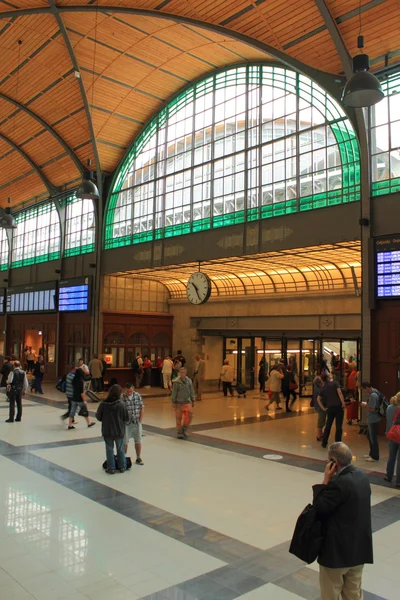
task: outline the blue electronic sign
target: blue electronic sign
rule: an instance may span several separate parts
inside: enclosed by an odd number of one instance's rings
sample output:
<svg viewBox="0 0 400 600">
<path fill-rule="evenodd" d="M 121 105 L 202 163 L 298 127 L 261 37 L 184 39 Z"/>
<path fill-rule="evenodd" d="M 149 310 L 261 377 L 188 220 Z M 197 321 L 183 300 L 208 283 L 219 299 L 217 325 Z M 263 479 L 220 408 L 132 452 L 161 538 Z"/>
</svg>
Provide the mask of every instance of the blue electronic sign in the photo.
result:
<svg viewBox="0 0 400 600">
<path fill-rule="evenodd" d="M 376 274 L 375 279 L 376 295 L 378 299 L 400 298 L 400 235 L 384 238 L 375 239 Z"/>
<path fill-rule="evenodd" d="M 82 278 L 73 280 L 60 281 L 59 285 L 58 302 L 58 308 L 60 312 L 89 311 L 89 278 Z"/>
</svg>

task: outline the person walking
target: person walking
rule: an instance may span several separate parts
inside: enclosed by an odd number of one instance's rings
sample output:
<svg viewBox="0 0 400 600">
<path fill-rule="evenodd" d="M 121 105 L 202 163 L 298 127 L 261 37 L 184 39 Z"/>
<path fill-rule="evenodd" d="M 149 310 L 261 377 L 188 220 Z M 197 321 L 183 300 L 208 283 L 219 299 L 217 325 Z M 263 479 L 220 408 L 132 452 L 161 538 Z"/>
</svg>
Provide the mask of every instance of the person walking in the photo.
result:
<svg viewBox="0 0 400 600">
<path fill-rule="evenodd" d="M 5 388 L 6 388 L 9 374 L 12 372 L 13 368 L 13 362 L 11 362 L 10 357 L 5 357 L 4 360 L 0 373 L 2 376 L 0 387 Z"/>
<path fill-rule="evenodd" d="M 271 369 L 269 378 L 266 385 L 271 393 L 271 398 L 265 408 L 268 411 L 271 404 L 274 402 L 276 403 L 276 410 L 283 410 L 280 406 L 280 395 L 282 388 L 282 381 L 284 377 L 282 366 L 274 365 Z"/>
<path fill-rule="evenodd" d="M 73 424 L 77 408 L 79 408 L 79 414 L 85 418 L 88 428 L 89 428 L 95 425 L 95 422 L 90 421 L 86 398 L 84 391 L 84 373 L 82 369 L 78 367 L 75 371 L 74 379 L 72 380 L 73 394 L 71 406 L 71 410 L 69 415 L 69 419 L 68 430 L 76 429 Z"/>
<path fill-rule="evenodd" d="M 92 391 L 97 392 L 102 391 L 102 382 L 103 364 L 101 360 L 99 359 L 97 354 L 94 354 L 88 365 L 91 376 L 92 387 Z"/>
<path fill-rule="evenodd" d="M 72 405 L 74 394 L 73 382 L 75 375 L 76 368 L 75 364 L 72 364 L 68 373 L 65 378 L 65 393 L 67 398 L 68 404 L 68 411 L 61 416 L 61 419 L 64 420 L 69 417 L 72 409 Z"/>
<path fill-rule="evenodd" d="M 33 372 L 35 360 L 35 354 L 33 351 L 31 345 L 26 352 L 27 372 Z"/>
<path fill-rule="evenodd" d="M 164 389 L 166 389 L 170 391 L 172 390 L 172 382 L 173 362 L 170 356 L 167 356 L 164 360 L 162 366 L 162 373 L 163 385 Z"/>
<path fill-rule="evenodd" d="M 174 365 L 177 370 L 178 370 L 182 367 L 185 367 L 186 363 L 186 359 L 183 355 L 181 350 L 178 350 L 176 355 L 173 360 Z"/>
<path fill-rule="evenodd" d="M 144 463 L 141 457 L 142 424 L 144 404 L 142 398 L 139 393 L 135 391 L 133 384 L 127 382 L 122 398 L 125 403 L 128 412 L 129 420 L 125 427 L 124 444 L 124 451 L 126 456 L 128 451 L 129 440 L 133 439 L 135 444 L 136 458 L 135 464 L 143 466 Z"/>
<path fill-rule="evenodd" d="M 265 393 L 266 373 L 266 362 L 264 358 L 262 358 L 259 363 L 258 381 L 259 383 L 259 391 Z"/>
<path fill-rule="evenodd" d="M 389 457 L 387 463 L 385 481 L 392 482 L 396 466 L 396 488 L 400 488 L 400 443 L 388 439 L 389 453 Z M 390 399 L 390 406 L 388 406 L 386 413 L 386 435 L 394 424 L 400 424 L 400 391 Z M 397 467 L 396 465 L 397 460 Z"/>
<path fill-rule="evenodd" d="M 173 381 L 172 398 L 172 402 L 175 408 L 177 435 L 178 439 L 187 439 L 187 430 L 192 420 L 192 414 L 190 407 L 194 407 L 195 396 L 192 382 L 188 376 L 187 378 L 187 371 L 185 367 L 181 367 L 179 371 L 179 376 Z"/>
<path fill-rule="evenodd" d="M 322 447 L 326 449 L 332 427 L 334 420 L 336 425 L 335 440 L 336 442 L 340 442 L 342 438 L 342 430 L 344 415 L 345 403 L 342 391 L 338 382 L 329 380 L 329 376 L 326 374 L 322 374 L 321 378 L 324 384 L 317 398 L 317 401 L 321 409 L 327 413 L 327 418 L 322 440 Z"/>
<path fill-rule="evenodd" d="M 34 364 L 33 373 L 34 380 L 32 386 L 32 390 L 35 389 L 36 393 L 43 394 L 42 385 L 43 380 L 45 372 L 45 366 L 43 356 L 39 354 L 37 362 Z"/>
<path fill-rule="evenodd" d="M 323 437 L 323 430 L 325 426 L 326 422 L 327 414 L 325 410 L 321 407 L 317 400 L 321 393 L 321 390 L 323 386 L 323 382 L 321 376 L 316 376 L 313 381 L 313 393 L 312 406 L 317 414 L 317 441 L 321 441 Z"/>
<path fill-rule="evenodd" d="M 15 361 L 13 370 L 9 373 L 7 381 L 7 388 L 9 399 L 9 418 L 5 421 L 8 423 L 13 423 L 15 414 L 15 403 L 17 406 L 17 415 L 15 419 L 16 422 L 20 422 L 22 418 L 22 396 L 24 396 L 29 387 L 29 385 L 25 371 L 22 369 L 19 361 Z"/>
<path fill-rule="evenodd" d="M 224 397 L 228 397 L 227 396 L 229 390 L 230 396 L 233 396 L 233 391 L 232 384 L 234 380 L 234 369 L 230 364 L 228 359 L 224 359 L 222 368 L 220 374 L 220 381 L 222 382 L 223 392 Z"/>
<path fill-rule="evenodd" d="M 379 449 L 378 432 L 379 424 L 382 418 L 379 412 L 380 398 L 380 394 L 378 390 L 372 387 L 371 383 L 365 381 L 361 383 L 361 387 L 368 395 L 367 409 L 368 413 L 367 419 L 368 433 L 367 437 L 370 445 L 370 450 L 369 454 L 364 456 L 367 462 L 375 462 L 379 460 Z"/>
<path fill-rule="evenodd" d="M 126 459 L 124 449 L 125 426 L 129 421 L 129 414 L 125 403 L 121 397 L 121 387 L 118 385 L 113 385 L 110 389 L 107 397 L 99 406 L 97 410 L 96 417 L 102 424 L 102 435 L 105 442 L 107 466 L 106 472 L 110 474 L 114 474 L 118 464 L 118 469 L 122 474 L 126 469 Z M 115 444 L 117 455 L 117 466 L 115 462 L 114 445 Z"/>
<path fill-rule="evenodd" d="M 373 548 L 371 518 L 371 488 L 367 475 L 352 465 L 352 452 L 348 446 L 341 442 L 335 442 L 329 447 L 328 460 L 322 484 L 313 485 L 313 504 L 318 519 L 322 521 L 323 540 L 318 558 L 321 600 L 363 600 L 362 584 L 362 576 L 364 565 L 373 563 Z"/>
<path fill-rule="evenodd" d="M 135 387 L 137 389 L 140 387 L 143 375 L 143 360 L 140 352 L 138 352 L 135 359 L 134 357 L 131 364 L 132 373 Z"/>
<path fill-rule="evenodd" d="M 102 364 L 102 368 L 101 385 L 101 392 L 104 391 L 104 387 L 107 374 L 107 368 L 108 366 L 104 356 L 103 354 L 101 360 Z"/>
<path fill-rule="evenodd" d="M 201 402 L 202 398 L 202 394 L 204 385 L 205 375 L 205 367 L 206 363 L 198 353 L 195 357 L 193 368 L 193 374 L 192 381 L 195 393 L 196 400 Z"/>
</svg>

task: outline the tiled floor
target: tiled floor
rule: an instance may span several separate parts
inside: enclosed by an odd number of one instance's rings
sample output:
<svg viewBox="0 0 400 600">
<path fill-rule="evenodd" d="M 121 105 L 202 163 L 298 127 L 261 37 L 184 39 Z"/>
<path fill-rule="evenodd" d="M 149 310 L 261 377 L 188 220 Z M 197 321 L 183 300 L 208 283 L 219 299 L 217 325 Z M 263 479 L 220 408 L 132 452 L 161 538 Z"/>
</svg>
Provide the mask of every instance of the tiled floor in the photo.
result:
<svg viewBox="0 0 400 600">
<path fill-rule="evenodd" d="M 75 431 L 67 431 L 59 416 L 63 413 L 63 397 L 49 387 L 44 398 L 26 398 L 22 423 L 6 424 L 7 404 L 0 394 L 0 600 L 140 600 L 221 600 L 238 598 L 245 600 L 317 600 L 319 596 L 317 564 L 306 566 L 288 553 L 288 544 L 298 512 L 311 500 L 311 486 L 320 480 L 326 454 L 315 440 L 315 415 L 310 413 L 308 399 L 301 402 L 304 411 L 288 417 L 264 412 L 265 397 L 250 393 L 247 399 L 226 399 L 211 393 L 195 406 L 194 431 L 189 442 L 175 440 L 173 414 L 168 398 L 146 398 L 143 450 L 144 467 L 134 466 L 130 472 L 109 476 L 100 468 L 105 456 L 99 425 L 88 430 L 82 418 Z M 386 444 L 381 440 L 381 461 L 369 467 L 373 494 L 375 565 L 366 567 L 364 578 L 365 600 L 398 600 L 400 581 L 398 540 L 400 536 L 400 493 L 381 479 L 385 468 Z M 358 428 L 345 426 L 345 439 L 353 449 L 356 466 L 367 467 L 361 458 L 368 446 L 365 437 L 357 434 Z M 271 461 L 262 459 L 268 451 L 281 455 L 283 460 Z"/>
</svg>

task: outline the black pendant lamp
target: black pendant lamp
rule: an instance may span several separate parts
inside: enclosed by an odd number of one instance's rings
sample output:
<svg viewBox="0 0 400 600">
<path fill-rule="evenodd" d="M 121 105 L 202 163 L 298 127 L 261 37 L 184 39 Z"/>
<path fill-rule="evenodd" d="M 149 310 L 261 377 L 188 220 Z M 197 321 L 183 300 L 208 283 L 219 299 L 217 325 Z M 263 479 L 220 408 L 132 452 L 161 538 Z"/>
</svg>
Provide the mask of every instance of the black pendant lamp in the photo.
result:
<svg viewBox="0 0 400 600">
<path fill-rule="evenodd" d="M 84 199 L 99 200 L 99 192 L 96 183 L 95 183 L 92 171 L 88 169 L 85 174 L 85 176 L 82 182 L 78 188 L 76 192 L 76 197 L 80 199 Z M 91 165 L 91 160 L 88 160 L 88 167 L 92 166 Z"/>
<path fill-rule="evenodd" d="M 353 74 L 348 80 L 344 89 L 342 99 L 344 105 L 350 107 L 356 108 L 373 106 L 382 100 L 384 96 L 379 80 L 373 74 L 369 72 L 370 67 L 369 56 L 363 53 L 353 57 Z M 364 48 L 364 37 L 360 35 L 357 41 L 357 47 L 360 49 Z"/>
</svg>

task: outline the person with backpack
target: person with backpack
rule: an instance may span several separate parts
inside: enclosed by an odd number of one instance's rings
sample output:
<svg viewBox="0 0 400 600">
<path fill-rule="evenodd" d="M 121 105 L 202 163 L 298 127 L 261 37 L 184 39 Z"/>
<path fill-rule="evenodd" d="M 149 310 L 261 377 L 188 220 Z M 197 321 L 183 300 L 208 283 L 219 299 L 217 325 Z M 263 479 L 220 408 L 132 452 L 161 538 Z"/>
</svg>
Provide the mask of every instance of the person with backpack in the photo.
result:
<svg viewBox="0 0 400 600">
<path fill-rule="evenodd" d="M 389 452 L 389 456 L 386 469 L 386 475 L 383 479 L 388 482 L 392 482 L 397 460 L 396 475 L 396 488 L 400 489 L 400 443 L 394 440 L 388 439 Z M 386 414 L 386 436 L 393 425 L 400 426 L 400 391 L 396 395 L 391 398 Z"/>
<path fill-rule="evenodd" d="M 68 408 L 67 412 L 62 415 L 61 418 L 63 420 L 69 418 L 71 412 L 74 393 L 73 382 L 75 375 L 76 368 L 75 364 L 72 364 L 69 373 L 65 377 L 63 382 L 61 379 L 60 390 L 61 391 L 66 394 L 67 399 L 68 403 Z"/>
<path fill-rule="evenodd" d="M 368 435 L 367 435 L 370 447 L 370 451 L 369 454 L 363 457 L 369 462 L 374 462 L 379 461 L 379 449 L 378 432 L 379 424 L 382 418 L 381 410 L 385 412 L 386 400 L 382 394 L 377 389 L 373 388 L 370 382 L 364 381 L 361 386 L 363 391 L 365 391 L 369 396 L 367 404 L 368 415 L 367 419 L 368 431 Z"/>
<path fill-rule="evenodd" d="M 102 435 L 105 442 L 107 465 L 106 473 L 115 475 L 116 467 L 114 452 L 114 443 L 117 451 L 117 460 L 118 468 L 121 473 L 125 472 L 126 468 L 126 459 L 124 449 L 124 441 L 126 424 L 129 423 L 129 414 L 125 403 L 121 398 L 121 387 L 118 385 L 113 385 L 109 391 L 107 399 L 102 402 L 97 410 L 96 417 L 102 424 Z"/>
<path fill-rule="evenodd" d="M 29 387 L 29 385 L 25 371 L 22 369 L 19 361 L 15 361 L 13 370 L 9 374 L 7 381 L 7 389 L 9 396 L 9 418 L 5 421 L 8 423 L 14 423 L 15 408 L 15 404 L 17 404 L 17 415 L 15 421 L 20 422 L 22 418 L 22 396 L 24 396 Z"/>
</svg>

